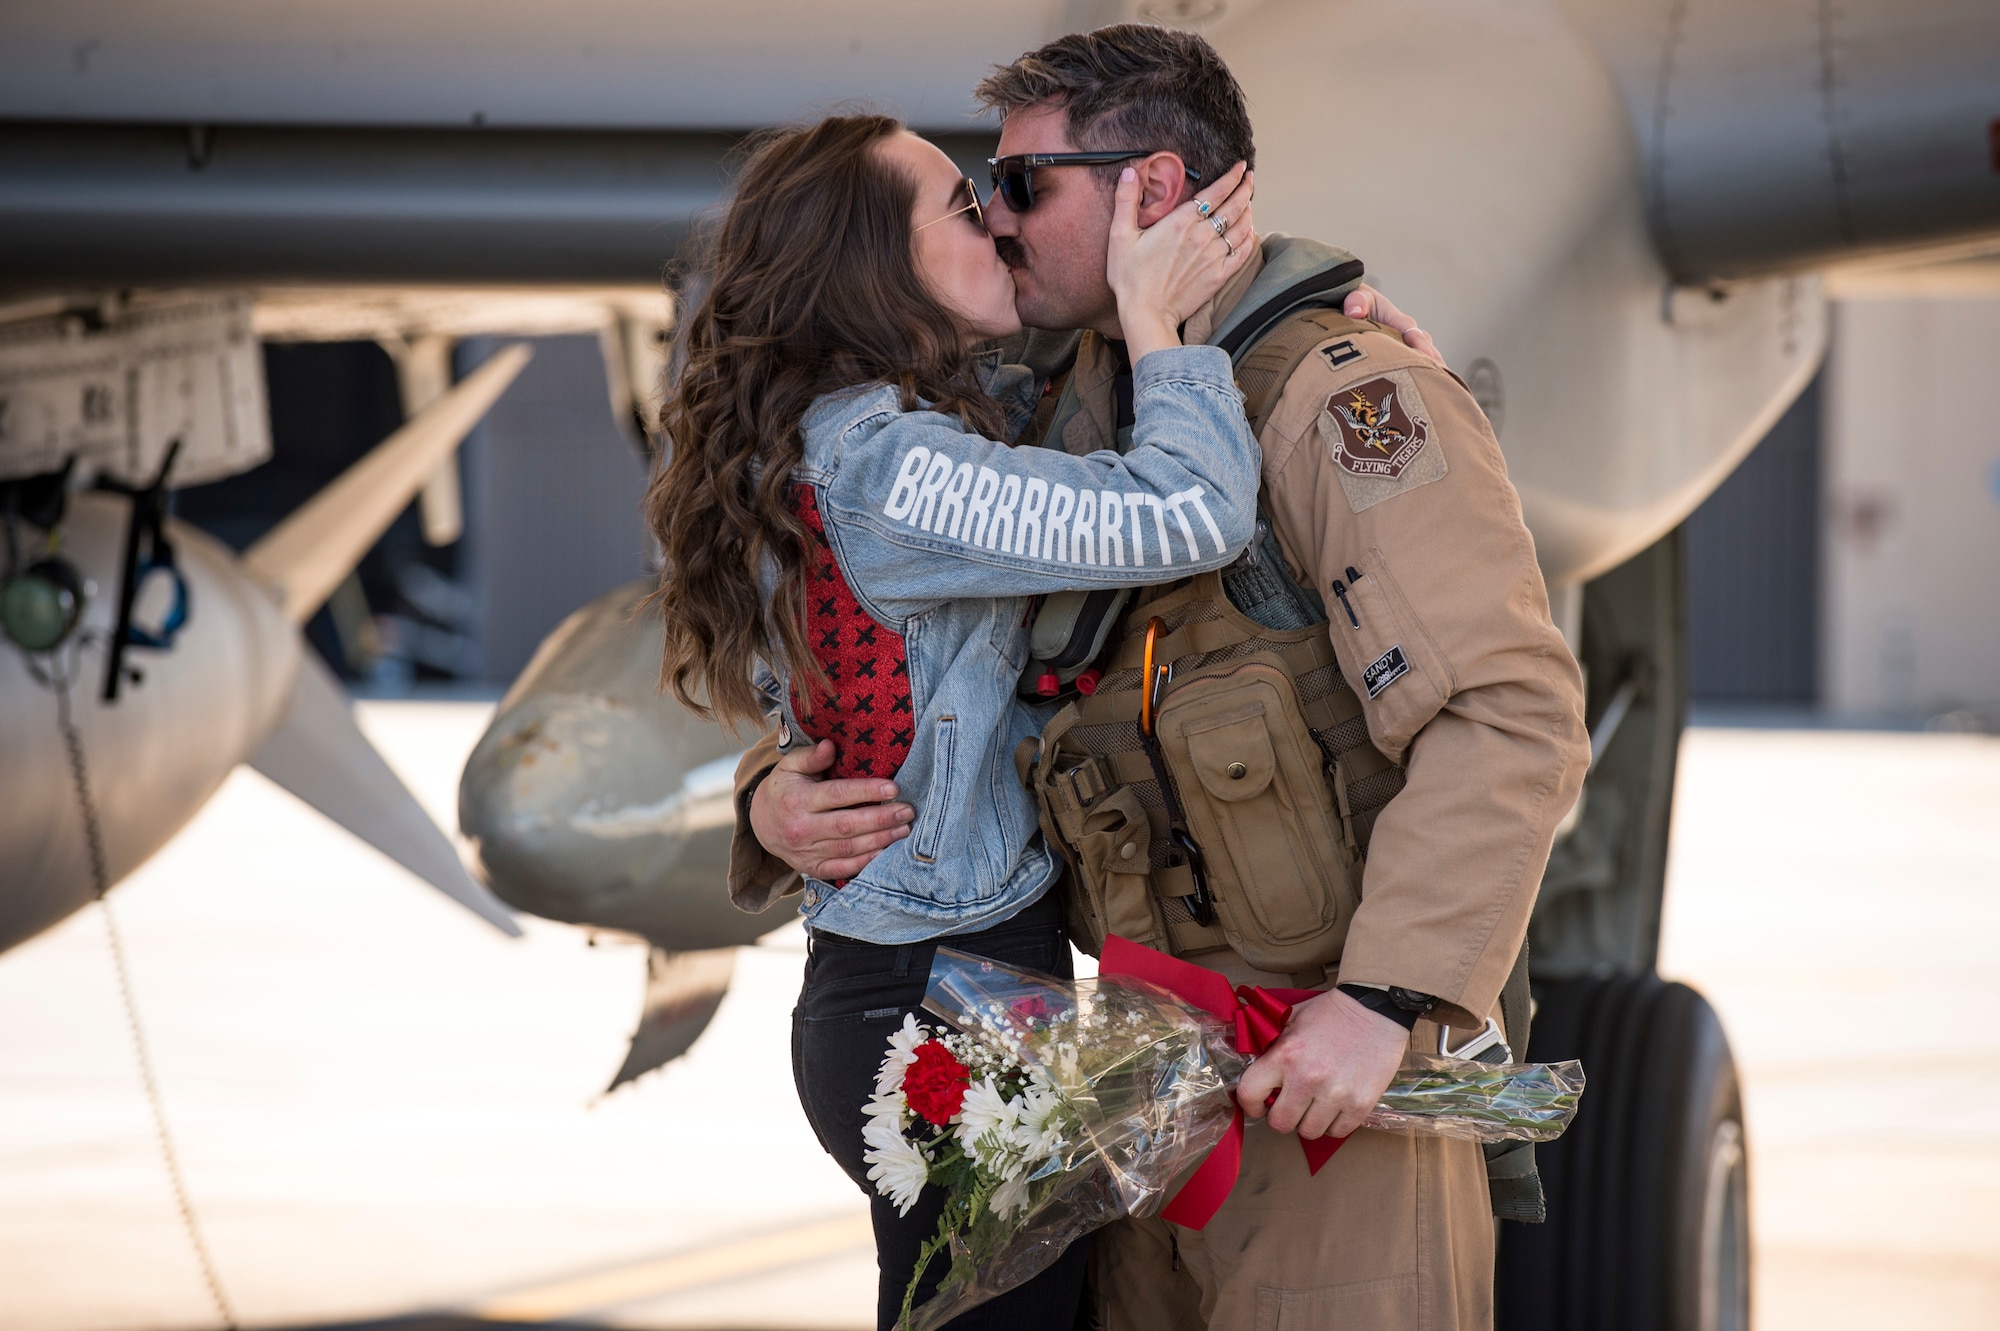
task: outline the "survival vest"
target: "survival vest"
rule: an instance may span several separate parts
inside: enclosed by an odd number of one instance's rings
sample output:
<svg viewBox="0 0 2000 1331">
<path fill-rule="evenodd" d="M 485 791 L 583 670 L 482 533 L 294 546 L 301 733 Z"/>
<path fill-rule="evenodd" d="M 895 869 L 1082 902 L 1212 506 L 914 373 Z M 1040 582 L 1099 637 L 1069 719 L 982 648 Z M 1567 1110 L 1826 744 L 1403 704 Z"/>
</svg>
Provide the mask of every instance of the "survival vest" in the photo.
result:
<svg viewBox="0 0 2000 1331">
<path fill-rule="evenodd" d="M 1071 935 L 1094 954 L 1108 931 L 1178 955 L 1229 945 L 1252 965 L 1317 985 L 1340 951 L 1359 896 L 1361 870 L 1376 815 L 1404 785 L 1404 772 L 1373 747 L 1358 698 L 1336 663 L 1321 598 L 1293 578 L 1267 521 L 1248 549 L 1231 567 L 1132 593 L 1128 604 L 1094 612 L 1081 592 L 1045 603 L 1041 613 L 1066 625 L 1052 633 L 1038 617 L 1033 672 L 1060 658 L 1066 687 L 1082 674 L 1085 685 L 1016 756 L 1023 779 L 1037 796 L 1044 835 L 1066 862 Z M 1372 328 L 1336 308 L 1361 274 L 1337 269 L 1305 292 L 1293 288 L 1241 323 L 1231 352 L 1253 434 L 1261 434 L 1283 386 L 1311 350 L 1333 336 Z"/>
<path fill-rule="evenodd" d="M 1339 957 L 1355 910 L 1372 828 L 1382 808 L 1405 786 L 1405 771 L 1372 746 L 1360 703 L 1333 655 L 1323 600 L 1292 577 L 1269 523 L 1261 520 L 1249 550 L 1228 568 L 1133 593 L 1081 592 L 1046 598 L 1038 614 L 1022 696 L 1058 691 L 1071 698 L 1015 755 L 1022 779 L 1037 796 L 1043 834 L 1068 866 L 1064 888 L 1071 939 L 1095 956 L 1109 931 L 1177 955 L 1231 945 L 1247 963 L 1315 988 Z M 1337 309 L 1362 274 L 1354 261 L 1280 292 L 1216 343 L 1231 353 L 1253 435 L 1260 437 L 1284 385 L 1313 348 L 1334 336 L 1370 328 Z M 1494 1216 L 1527 1224 L 1546 1220 L 1546 1207 L 1532 1142 L 1498 1142 L 1483 1147 Z M 1525 941 L 1499 1000 L 1512 1050 L 1504 1042 L 1470 1055 L 1491 1062 L 1526 1050 L 1531 1018 L 1528 953 Z"/>
</svg>

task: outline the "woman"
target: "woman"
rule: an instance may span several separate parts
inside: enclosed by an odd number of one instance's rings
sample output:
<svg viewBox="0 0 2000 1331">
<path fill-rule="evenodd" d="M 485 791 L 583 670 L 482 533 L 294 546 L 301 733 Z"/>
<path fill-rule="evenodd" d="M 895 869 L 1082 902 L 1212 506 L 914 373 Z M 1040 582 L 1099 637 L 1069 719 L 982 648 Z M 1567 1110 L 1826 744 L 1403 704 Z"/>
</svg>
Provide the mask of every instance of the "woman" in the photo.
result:
<svg viewBox="0 0 2000 1331">
<path fill-rule="evenodd" d="M 647 494 L 648 519 L 664 553 L 665 677 L 684 704 L 734 723 L 776 715 L 790 744 L 834 740 L 841 773 L 895 778 L 919 809 L 911 834 L 843 885 L 809 884 L 803 902 L 812 948 L 794 1024 L 794 1064 L 803 1106 L 825 1149 L 866 1189 L 861 1114 L 889 1035 L 919 1003 L 936 942 L 1062 974 L 1070 957 L 1050 888 L 1058 870 L 1011 763 L 1015 746 L 1046 718 L 1015 703 L 1032 596 L 1066 588 L 1151 584 L 1230 563 L 1253 535 L 1259 459 L 1223 352 L 1180 345 L 1177 327 L 1235 273 L 1247 255 L 1189 203 L 1142 232 L 1134 171 L 1122 170 L 1107 268 L 1134 369 L 1134 448 L 1082 458 L 1006 444 L 1033 410 L 1031 379 L 980 360 L 976 348 L 1019 331 L 1011 276 L 985 233 L 978 192 L 940 151 L 887 118 L 855 115 L 775 136 L 747 162 L 717 236 L 708 292 L 688 321 L 685 365 L 662 419 L 673 453 Z M 953 1322 L 955 1327 L 1070 1328 L 1084 1275 L 1080 1248 L 1036 1279 Z M 930 1194 L 907 1216 L 874 1197 L 882 1326 L 891 1325 L 940 1199 Z M 1250 234 L 1249 185 L 1240 166 L 1202 190 L 1238 238 Z"/>
</svg>

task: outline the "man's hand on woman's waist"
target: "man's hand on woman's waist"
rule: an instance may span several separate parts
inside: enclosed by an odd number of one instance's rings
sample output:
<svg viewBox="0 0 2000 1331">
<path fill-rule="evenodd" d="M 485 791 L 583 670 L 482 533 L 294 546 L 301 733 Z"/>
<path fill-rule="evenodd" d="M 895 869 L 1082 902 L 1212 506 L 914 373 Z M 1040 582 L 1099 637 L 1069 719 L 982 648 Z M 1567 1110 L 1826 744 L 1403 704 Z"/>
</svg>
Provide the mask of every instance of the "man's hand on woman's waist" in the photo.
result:
<svg viewBox="0 0 2000 1331">
<path fill-rule="evenodd" d="M 750 823 L 757 840 L 767 851 L 804 875 L 831 883 L 853 878 L 880 851 L 909 834 L 915 811 L 907 803 L 895 802 L 899 791 L 895 782 L 869 778 L 825 780 L 821 775 L 833 764 L 837 750 L 832 742 L 824 739 L 812 748 L 782 755 L 770 773 L 758 785 L 749 803 Z"/>
</svg>

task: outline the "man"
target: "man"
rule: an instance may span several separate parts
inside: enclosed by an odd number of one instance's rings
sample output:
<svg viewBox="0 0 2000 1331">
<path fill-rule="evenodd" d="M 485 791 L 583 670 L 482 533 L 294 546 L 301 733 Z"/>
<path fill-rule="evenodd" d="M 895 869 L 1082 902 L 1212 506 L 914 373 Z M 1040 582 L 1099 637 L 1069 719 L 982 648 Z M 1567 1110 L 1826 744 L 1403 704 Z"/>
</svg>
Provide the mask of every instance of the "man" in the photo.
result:
<svg viewBox="0 0 2000 1331">
<path fill-rule="evenodd" d="M 1372 744 L 1407 776 L 1375 822 L 1357 908 L 1328 991 L 1298 1005 L 1285 1032 L 1244 1076 L 1238 1098 L 1274 1131 L 1248 1133 L 1236 1191 L 1201 1232 L 1155 1220 L 1122 1220 L 1094 1238 L 1091 1285 L 1097 1323 L 1115 1329 L 1265 1327 L 1467 1328 L 1491 1325 L 1492 1229 L 1482 1153 L 1472 1144 L 1357 1130 L 1411 1047 L 1437 1050 L 1440 1023 L 1469 1033 L 1493 1014 L 1520 949 L 1556 825 L 1574 804 L 1588 759 L 1579 670 L 1552 623 L 1532 544 L 1490 428 L 1464 386 L 1415 347 L 1371 327 L 1325 339 L 1286 379 L 1262 430 L 1264 502 L 1294 579 L 1324 596 L 1341 673 L 1356 686 Z M 1215 52 L 1198 36 L 1123 24 L 1059 40 L 992 74 L 978 94 L 1004 116 L 998 156 L 1141 149 L 1142 226 L 1164 216 L 1228 166 L 1255 157 L 1242 92 Z M 1078 453 L 1118 446 L 1129 417 L 1129 372 L 1104 268 L 1113 189 L 1105 167 L 1035 163 L 1028 179 L 997 191 L 989 225 L 1015 276 L 1022 321 L 1037 329 L 1085 329 L 1042 442 Z M 741 772 L 745 820 L 766 849 L 826 880 L 844 877 L 900 832 L 907 805 L 828 811 L 842 803 L 894 798 L 886 782 L 807 784 L 828 755 L 790 755 L 777 768 L 767 745 L 747 756 Z M 1183 331 L 1187 342 L 1214 341 L 1275 294 L 1346 256 L 1309 242 L 1224 235 L 1260 253 Z M 1226 947 L 1188 958 L 1241 981 L 1286 985 L 1298 977 L 1260 973 Z M 1291 1134 L 1353 1136 L 1317 1175 L 1309 1174 Z M 742 835 L 731 889 L 781 873 Z"/>
</svg>

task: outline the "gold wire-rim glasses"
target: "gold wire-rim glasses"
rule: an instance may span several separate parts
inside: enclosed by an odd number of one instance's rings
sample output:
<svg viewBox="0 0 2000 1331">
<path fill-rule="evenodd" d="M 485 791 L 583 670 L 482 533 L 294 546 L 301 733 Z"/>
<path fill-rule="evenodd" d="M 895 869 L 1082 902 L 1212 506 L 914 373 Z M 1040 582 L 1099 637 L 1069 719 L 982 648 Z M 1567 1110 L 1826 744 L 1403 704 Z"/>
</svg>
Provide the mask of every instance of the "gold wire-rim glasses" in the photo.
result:
<svg viewBox="0 0 2000 1331">
<path fill-rule="evenodd" d="M 972 212 L 974 224 L 983 232 L 987 231 L 984 209 L 976 183 L 970 177 L 962 177 L 960 184 L 966 189 L 969 199 L 968 204 L 916 227 L 914 231 L 919 232 L 939 223 L 962 215 L 967 212 Z"/>
</svg>

